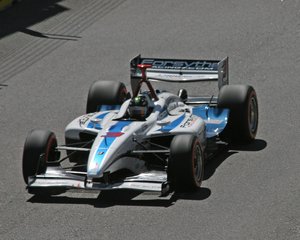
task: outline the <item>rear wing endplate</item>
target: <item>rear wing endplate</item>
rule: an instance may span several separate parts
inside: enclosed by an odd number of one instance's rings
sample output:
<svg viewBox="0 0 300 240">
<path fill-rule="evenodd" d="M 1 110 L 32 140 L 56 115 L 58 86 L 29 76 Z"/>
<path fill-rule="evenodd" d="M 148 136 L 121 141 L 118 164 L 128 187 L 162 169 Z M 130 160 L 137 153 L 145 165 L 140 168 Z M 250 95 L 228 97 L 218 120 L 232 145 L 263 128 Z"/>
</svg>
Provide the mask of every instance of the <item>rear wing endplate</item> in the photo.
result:
<svg viewBox="0 0 300 240">
<path fill-rule="evenodd" d="M 218 81 L 218 85 L 219 89 L 223 86 L 229 84 L 228 71 L 228 56 L 222 60 L 203 60 L 169 59 L 143 58 L 140 55 L 131 60 L 130 64 L 131 72 L 131 81 L 132 89 L 135 89 L 136 83 L 137 85 L 141 77 L 141 72 L 137 65 L 140 64 L 144 64 L 151 65 L 151 68 L 147 68 L 146 74 L 149 81 L 173 82 L 177 82 L 185 83 L 190 82 L 213 81 Z"/>
</svg>

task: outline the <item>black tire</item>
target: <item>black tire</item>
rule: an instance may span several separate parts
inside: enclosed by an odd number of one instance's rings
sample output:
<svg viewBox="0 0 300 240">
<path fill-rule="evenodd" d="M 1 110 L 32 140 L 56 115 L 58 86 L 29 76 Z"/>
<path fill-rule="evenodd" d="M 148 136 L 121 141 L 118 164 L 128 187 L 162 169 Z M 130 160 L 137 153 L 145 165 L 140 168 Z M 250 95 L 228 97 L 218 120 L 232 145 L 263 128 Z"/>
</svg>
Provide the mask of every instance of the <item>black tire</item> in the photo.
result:
<svg viewBox="0 0 300 240">
<path fill-rule="evenodd" d="M 55 151 L 56 145 L 57 147 L 57 142 L 55 134 L 47 130 L 43 130 L 35 129 L 30 132 L 27 136 L 24 147 L 23 154 L 23 177 L 26 184 L 28 184 L 28 177 L 44 173 L 46 169 L 46 162 L 55 161 L 57 155 Z M 41 154 L 45 154 L 43 158 L 40 158 Z"/>
<path fill-rule="evenodd" d="M 175 191 L 191 191 L 195 190 L 200 187 L 202 182 L 204 171 L 204 156 L 199 140 L 195 136 L 191 135 L 178 135 L 173 138 L 170 147 L 170 154 L 168 166 L 168 178 L 171 184 Z"/>
<path fill-rule="evenodd" d="M 123 103 L 126 99 L 127 97 L 127 91 L 126 87 L 124 83 L 112 81 L 95 81 L 91 86 L 89 90 L 87 102 L 86 113 L 90 113 L 99 111 L 101 105 L 119 105 Z"/>
<path fill-rule="evenodd" d="M 226 108 L 230 109 L 228 123 L 224 131 L 220 136 L 226 141 L 240 143 L 249 143 L 255 139 L 258 127 L 258 104 L 256 92 L 252 86 L 242 85 L 227 85 L 222 87 L 219 93 L 218 102 L 218 108 Z"/>
</svg>

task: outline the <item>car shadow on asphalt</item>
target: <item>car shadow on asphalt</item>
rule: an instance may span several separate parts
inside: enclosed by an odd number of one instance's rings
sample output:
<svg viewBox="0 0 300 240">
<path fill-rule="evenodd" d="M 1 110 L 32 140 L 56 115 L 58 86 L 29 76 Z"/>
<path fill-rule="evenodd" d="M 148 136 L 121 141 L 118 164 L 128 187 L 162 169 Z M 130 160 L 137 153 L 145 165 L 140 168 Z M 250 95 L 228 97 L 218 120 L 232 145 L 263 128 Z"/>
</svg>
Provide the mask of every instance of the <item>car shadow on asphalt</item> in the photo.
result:
<svg viewBox="0 0 300 240">
<path fill-rule="evenodd" d="M 256 151 L 254 152 L 260 151 L 266 148 L 267 146 L 267 142 L 265 140 L 259 139 L 257 139 L 252 142 L 252 143 L 245 145 L 232 144 L 228 147 L 232 150 L 241 151 L 250 151 L 248 152 Z"/>
<path fill-rule="evenodd" d="M 33 203 L 50 204 L 63 204 L 86 205 L 91 205 L 97 208 L 107 208 L 115 206 L 132 206 L 155 207 L 169 207 L 175 204 L 179 200 L 193 200 L 198 201 L 206 199 L 210 196 L 211 192 L 210 189 L 201 187 L 201 188 L 194 192 L 190 193 L 173 193 L 168 196 L 164 197 L 160 197 L 158 193 L 145 193 L 140 191 L 126 190 L 105 191 L 101 191 L 97 198 L 87 197 L 82 198 L 78 197 L 73 197 L 61 195 L 54 195 L 50 196 L 36 195 L 32 196 L 27 202 Z"/>
<path fill-rule="evenodd" d="M 175 204 L 179 200 L 203 200 L 209 197 L 211 193 L 210 189 L 203 187 L 192 193 L 173 193 L 168 196 L 164 197 L 160 197 L 155 193 L 129 193 L 125 194 L 121 192 L 105 192 L 105 191 L 99 194 L 97 203 L 94 207 L 103 208 L 110 207 L 118 205 L 118 206 L 123 205 L 129 206 L 158 207 L 169 207 Z M 139 198 L 142 197 L 142 199 Z"/>
<path fill-rule="evenodd" d="M 30 198 L 27 202 L 35 203 L 54 204 L 60 204 L 91 205 L 97 208 L 107 208 L 115 206 L 132 206 L 155 207 L 169 207 L 174 205 L 179 200 L 188 200 L 201 201 L 209 198 L 211 194 L 211 189 L 204 187 L 202 187 L 195 192 L 183 193 L 172 193 L 166 197 L 159 197 L 157 193 L 145 193 L 141 191 L 125 190 L 105 191 L 101 191 L 98 196 L 93 198 L 88 196 L 83 198 L 60 195 L 48 196 L 38 196 L 36 195 Z M 261 151 L 267 147 L 267 142 L 258 138 L 257 140 L 247 145 L 229 145 L 223 148 L 217 156 L 207 162 L 205 166 L 204 177 L 204 181 L 212 177 L 218 167 L 232 155 L 244 151 Z"/>
<path fill-rule="evenodd" d="M 207 180 L 213 176 L 217 168 L 227 159 L 231 156 L 240 152 L 246 151 L 247 152 L 261 151 L 267 147 L 267 142 L 261 139 L 257 139 L 255 140 L 249 144 L 242 144 L 244 145 L 238 144 L 232 144 L 224 146 L 222 146 L 219 153 L 213 158 L 207 161 L 206 165 L 205 166 L 204 177 L 204 181 Z"/>
</svg>

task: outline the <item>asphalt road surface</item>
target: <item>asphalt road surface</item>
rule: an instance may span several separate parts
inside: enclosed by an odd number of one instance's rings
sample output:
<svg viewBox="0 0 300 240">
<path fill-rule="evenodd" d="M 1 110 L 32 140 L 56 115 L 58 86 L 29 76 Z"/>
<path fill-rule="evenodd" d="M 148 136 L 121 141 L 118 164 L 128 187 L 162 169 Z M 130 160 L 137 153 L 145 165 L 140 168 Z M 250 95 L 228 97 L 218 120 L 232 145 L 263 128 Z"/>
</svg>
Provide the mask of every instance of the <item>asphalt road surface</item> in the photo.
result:
<svg viewBox="0 0 300 240">
<path fill-rule="evenodd" d="M 0 170 L 0 239 L 192 239 L 300 239 L 300 130 L 300 0 L 233 1 L 229 0 L 191 1 L 90 0 L 26 0 L 0 14 Z M 96 193 L 70 192 L 45 199 L 35 197 L 27 193 L 22 177 L 21 162 L 24 141 L 28 131 L 34 128 L 43 128 L 53 130 L 62 143 L 66 124 L 77 116 L 84 113 L 88 89 L 91 83 L 100 79 L 124 81 L 129 87 L 129 60 L 140 53 L 147 57 L 220 59 L 229 55 L 230 83 L 235 84 L 249 84 L 254 86 L 258 94 L 260 117 L 259 129 L 256 142 L 248 146 L 231 150 L 222 154 L 206 166 L 205 179 L 201 189 L 193 194 L 171 195 L 162 199 L 154 194 L 130 192 Z M 172 91 L 177 91 L 177 86 L 170 86 Z M 204 90 L 199 84 L 198 90 Z"/>
</svg>

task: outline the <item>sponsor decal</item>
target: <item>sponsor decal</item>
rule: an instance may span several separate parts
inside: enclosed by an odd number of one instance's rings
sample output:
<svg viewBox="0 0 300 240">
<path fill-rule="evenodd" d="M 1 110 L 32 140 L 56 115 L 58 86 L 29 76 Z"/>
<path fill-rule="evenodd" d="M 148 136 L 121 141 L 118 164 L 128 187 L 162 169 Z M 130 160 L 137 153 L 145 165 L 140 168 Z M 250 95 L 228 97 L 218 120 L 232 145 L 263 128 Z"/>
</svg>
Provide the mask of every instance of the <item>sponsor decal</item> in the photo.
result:
<svg viewBox="0 0 300 240">
<path fill-rule="evenodd" d="M 196 122 L 196 118 L 195 118 L 192 116 L 188 118 L 186 122 L 185 122 L 181 125 L 179 126 L 182 128 L 186 128 L 190 127 Z"/>
<path fill-rule="evenodd" d="M 141 64 L 148 64 L 152 65 L 152 69 L 177 69 L 196 70 L 201 70 L 216 71 L 218 68 L 218 63 L 215 61 L 202 61 L 186 60 L 180 61 L 182 60 L 163 60 L 147 59 L 143 59 Z"/>
</svg>

